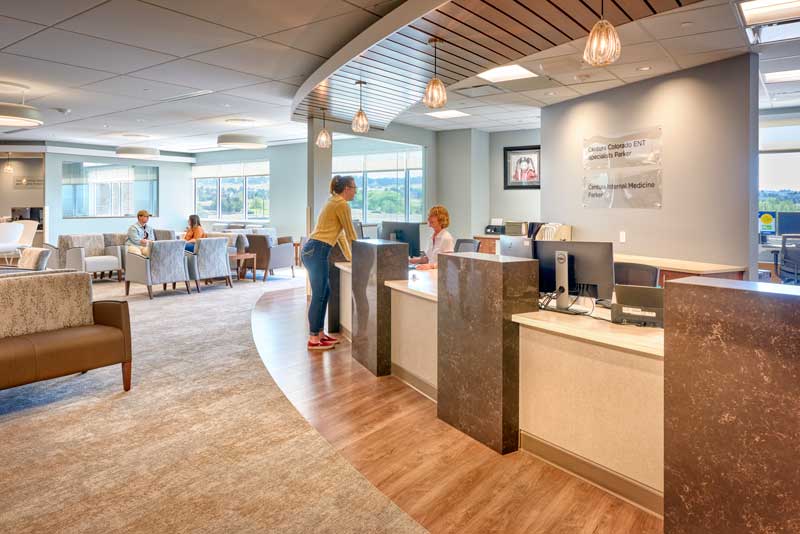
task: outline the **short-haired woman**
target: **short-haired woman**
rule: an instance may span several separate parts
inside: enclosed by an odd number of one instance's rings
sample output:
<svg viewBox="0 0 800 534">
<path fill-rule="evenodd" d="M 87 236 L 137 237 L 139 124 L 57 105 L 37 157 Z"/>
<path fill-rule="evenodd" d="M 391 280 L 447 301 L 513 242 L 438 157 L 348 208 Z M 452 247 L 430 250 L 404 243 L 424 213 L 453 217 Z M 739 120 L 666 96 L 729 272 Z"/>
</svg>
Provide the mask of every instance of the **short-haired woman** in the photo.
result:
<svg viewBox="0 0 800 534">
<path fill-rule="evenodd" d="M 430 208 L 427 221 L 429 226 L 434 231 L 431 239 L 422 256 L 410 259 L 411 264 L 417 264 L 417 269 L 422 270 L 437 269 L 437 262 L 439 253 L 446 253 L 454 251 L 454 240 L 452 236 L 446 229 L 450 224 L 450 219 L 448 210 L 443 205 L 436 205 Z"/>
<path fill-rule="evenodd" d="M 185 251 L 194 252 L 196 240 L 201 238 L 205 238 L 206 234 L 201 224 L 199 216 L 195 214 L 191 214 L 188 219 L 188 225 L 183 238 L 185 242 Z"/>
<path fill-rule="evenodd" d="M 355 197 L 357 190 L 354 178 L 350 176 L 337 176 L 331 180 L 330 189 L 331 196 L 320 213 L 315 228 L 302 250 L 302 259 L 308 273 L 312 294 L 308 312 L 309 336 L 307 346 L 308 350 L 327 350 L 333 348 L 339 340 L 324 333 L 324 324 L 327 306 L 330 295 L 329 274 L 329 256 L 334 245 L 338 242 L 343 253 L 347 259 L 351 260 L 350 243 L 356 239 L 356 234 L 352 223 L 351 212 L 348 202 Z"/>
</svg>

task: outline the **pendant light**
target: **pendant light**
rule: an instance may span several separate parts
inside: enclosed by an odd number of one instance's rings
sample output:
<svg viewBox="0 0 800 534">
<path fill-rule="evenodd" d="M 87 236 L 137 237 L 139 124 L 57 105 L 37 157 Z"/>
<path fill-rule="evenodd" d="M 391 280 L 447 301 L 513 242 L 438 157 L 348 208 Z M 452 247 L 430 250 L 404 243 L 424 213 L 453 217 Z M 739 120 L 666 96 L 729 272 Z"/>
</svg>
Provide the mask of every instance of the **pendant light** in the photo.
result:
<svg viewBox="0 0 800 534">
<path fill-rule="evenodd" d="M 363 109 L 363 86 L 367 84 L 362 80 L 354 82 L 359 88 L 359 109 L 354 116 L 351 126 L 353 133 L 367 133 L 370 127 L 368 119 Z"/>
<path fill-rule="evenodd" d="M 24 85 L 10 82 L 0 81 L 0 86 L 8 87 L 17 90 L 21 90 L 22 94 L 21 104 L 0 102 L 0 126 L 7 126 L 19 128 L 28 128 L 40 126 L 44 123 L 40 112 L 37 108 L 25 104 L 25 93 L 29 88 Z"/>
<path fill-rule="evenodd" d="M 263 149 L 267 148 L 268 144 L 266 137 L 246 134 L 220 134 L 217 139 L 217 145 L 220 147 L 230 149 Z"/>
<path fill-rule="evenodd" d="M 600 19 L 593 27 L 589 35 L 583 55 L 583 59 L 590 65 L 596 67 L 600 67 L 610 65 L 619 59 L 621 52 L 621 44 L 617 31 L 611 23 L 604 18 L 604 0 L 601 0 L 601 15 Z"/>
<path fill-rule="evenodd" d="M 431 38 L 428 43 L 434 46 L 434 75 L 427 85 L 424 93 L 423 102 L 428 108 L 433 109 L 444 107 L 447 102 L 447 95 L 445 85 L 437 76 L 437 43 L 442 41 L 437 38 Z"/>
<path fill-rule="evenodd" d="M 12 164 L 10 160 L 10 153 L 8 153 L 7 156 L 7 161 L 3 169 L 4 173 L 13 173 L 13 168 Z"/>
<path fill-rule="evenodd" d="M 332 137 L 330 133 L 326 128 L 325 119 L 325 108 L 321 108 L 322 113 L 323 127 L 318 134 L 316 138 L 315 145 L 319 148 L 323 149 L 327 149 L 331 148 L 332 144 Z"/>
</svg>

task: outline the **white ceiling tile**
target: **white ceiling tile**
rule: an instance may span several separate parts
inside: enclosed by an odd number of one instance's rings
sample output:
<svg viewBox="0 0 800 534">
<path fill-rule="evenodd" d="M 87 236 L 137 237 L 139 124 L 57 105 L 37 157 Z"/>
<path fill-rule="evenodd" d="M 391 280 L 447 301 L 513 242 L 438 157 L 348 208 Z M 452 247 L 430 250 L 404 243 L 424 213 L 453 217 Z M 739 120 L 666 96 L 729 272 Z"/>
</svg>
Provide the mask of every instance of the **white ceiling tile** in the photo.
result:
<svg viewBox="0 0 800 534">
<path fill-rule="evenodd" d="M 674 56 L 678 56 L 724 50 L 745 46 L 747 46 L 747 40 L 742 30 L 737 28 L 726 30 L 669 39 L 661 41 L 668 52 Z"/>
<path fill-rule="evenodd" d="M 527 57 L 522 60 L 517 61 L 517 63 L 523 66 L 527 66 L 527 64 L 536 64 L 542 60 L 568 55 L 575 55 L 582 51 L 578 50 L 572 43 L 565 43 L 542 51 Z"/>
<path fill-rule="evenodd" d="M 380 18 L 363 10 L 356 10 L 351 12 L 324 20 L 270 35 L 269 40 L 324 57 L 330 57 L 354 37 Z"/>
<path fill-rule="evenodd" d="M 152 3 L 255 35 L 263 35 L 281 31 L 345 13 L 358 8 L 341 0 L 294 0 L 290 2 L 283 0 L 236 0 L 214 1 L 182 0 L 151 0 Z"/>
<path fill-rule="evenodd" d="M 274 80 L 311 73 L 324 62 L 323 58 L 276 43 L 261 39 L 255 39 L 250 41 L 194 56 L 196 60 L 215 65 L 257 75 Z"/>
<path fill-rule="evenodd" d="M 263 78 L 195 61 L 182 59 L 136 72 L 134 76 L 148 79 L 181 85 L 185 85 L 205 90 L 213 90 L 218 91 L 265 82 Z"/>
<path fill-rule="evenodd" d="M 242 97 L 266 103 L 290 105 L 299 86 L 280 82 L 268 82 L 260 84 L 252 85 L 224 91 L 228 94 Z"/>
<path fill-rule="evenodd" d="M 615 76 L 609 71 L 604 68 L 586 68 L 579 71 L 555 75 L 552 76 L 553 79 L 565 85 L 583 84 L 591 82 L 596 82 L 616 80 Z"/>
<path fill-rule="evenodd" d="M 63 23 L 57 27 L 81 33 L 178 56 L 183 56 L 220 47 L 251 38 L 250 35 L 135 0 L 113 0 Z"/>
<path fill-rule="evenodd" d="M 670 57 L 657 42 L 646 43 L 628 46 L 623 46 L 620 58 L 614 65 L 620 65 L 628 63 L 636 63 L 646 61 L 651 61 L 653 62 L 670 60 Z"/>
<path fill-rule="evenodd" d="M 46 27 L 41 25 L 0 16 L 0 47 L 5 47 L 34 33 Z"/>
<path fill-rule="evenodd" d="M 635 21 L 617 27 L 618 34 L 624 51 L 624 47 L 654 41 L 653 36 L 644 29 L 641 25 L 641 21 Z M 585 41 L 581 44 L 585 47 Z M 641 19 L 645 21 L 649 19 Z"/>
<path fill-rule="evenodd" d="M 102 3 L 106 0 L 3 0 L 0 4 L 0 15 L 3 15 L 47 25 L 51 25 Z"/>
<path fill-rule="evenodd" d="M 675 62 L 668 58 L 661 60 L 636 62 L 638 63 L 616 64 L 606 68 L 625 81 L 636 81 L 661 75 L 676 71 L 680 68 Z"/>
<path fill-rule="evenodd" d="M 76 120 L 82 118 L 135 108 L 150 104 L 145 101 L 125 96 L 112 95 L 79 89 L 69 89 L 29 101 L 41 110 L 47 124 Z M 67 115 L 59 112 L 54 108 L 60 108 L 72 110 Z"/>
<path fill-rule="evenodd" d="M 352 2 L 357 4 L 371 12 L 380 16 L 384 16 L 400 5 L 404 3 L 404 0 L 391 0 L 380 2 L 376 2 L 372 0 L 369 0 L 365 2 L 360 1 Z"/>
<path fill-rule="evenodd" d="M 156 101 L 167 98 L 170 98 L 197 90 L 197 88 L 160 82 L 129 76 L 117 76 L 105 80 L 84 86 L 84 88 L 94 91 L 138 98 L 146 100 Z"/>
<path fill-rule="evenodd" d="M 688 68 L 725 59 L 746 53 L 749 50 L 745 47 L 735 49 L 688 55 L 681 56 L 679 55 L 674 58 L 681 68 Z"/>
<path fill-rule="evenodd" d="M 482 101 L 491 104 L 499 105 L 508 104 L 513 104 L 532 105 L 530 99 L 521 93 L 505 93 L 503 94 L 486 96 L 479 99 Z"/>
<path fill-rule="evenodd" d="M 114 75 L 106 72 L 64 65 L 56 63 L 8 54 L 0 53 L 0 79 L 29 86 L 28 97 L 33 98 L 43 96 L 61 89 L 78 86 L 107 78 Z"/>
<path fill-rule="evenodd" d="M 573 85 L 571 87 L 583 95 L 589 94 L 602 91 L 620 86 L 624 84 L 622 81 L 616 80 L 611 80 L 609 81 L 603 81 Z"/>
<path fill-rule="evenodd" d="M 735 7 L 727 3 L 720 5 L 686 11 L 669 12 L 643 19 L 639 22 L 651 35 L 660 40 L 683 36 L 713 32 L 739 27 L 735 12 Z"/>
<path fill-rule="evenodd" d="M 51 28 L 36 34 L 4 50 L 6 52 L 78 66 L 97 69 L 120 74 L 143 68 L 170 60 L 172 56 L 65 31 Z"/>
<path fill-rule="evenodd" d="M 546 105 L 549 105 L 568 100 L 580 96 L 580 93 L 569 87 L 562 86 L 546 89 L 526 92 L 525 95 L 533 99 L 537 100 Z"/>
</svg>

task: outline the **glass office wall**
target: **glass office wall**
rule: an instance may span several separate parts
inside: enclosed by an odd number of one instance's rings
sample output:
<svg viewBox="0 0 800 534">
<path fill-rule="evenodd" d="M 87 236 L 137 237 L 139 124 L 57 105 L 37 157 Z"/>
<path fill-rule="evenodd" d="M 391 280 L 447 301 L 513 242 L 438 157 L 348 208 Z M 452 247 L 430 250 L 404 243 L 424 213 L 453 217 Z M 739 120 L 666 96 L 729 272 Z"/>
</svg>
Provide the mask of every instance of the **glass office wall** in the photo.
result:
<svg viewBox="0 0 800 534">
<path fill-rule="evenodd" d="M 211 165 L 195 165 L 192 170 L 195 194 L 195 211 L 202 219 L 243 221 L 247 220 L 268 221 L 270 216 L 270 182 L 268 161 L 244 162 Z"/>
<path fill-rule="evenodd" d="M 117 217 L 130 217 L 135 215 L 138 210 L 145 209 L 154 215 L 158 215 L 158 190 L 159 170 L 157 166 L 137 166 L 84 162 L 65 162 L 62 166 L 62 206 L 64 218 Z"/>
<path fill-rule="evenodd" d="M 368 223 L 377 223 L 383 221 L 423 222 L 425 213 L 425 182 L 423 162 L 423 147 L 411 145 L 400 145 L 396 143 L 384 143 L 383 149 L 380 141 L 368 141 L 362 145 L 351 143 L 351 151 L 358 152 L 359 145 L 365 147 L 364 153 L 334 154 L 332 171 L 334 175 L 352 175 L 355 179 L 359 190 L 351 204 L 353 218 Z"/>
<path fill-rule="evenodd" d="M 787 151 L 785 152 L 761 152 L 759 160 L 759 211 L 773 212 L 777 220 L 776 234 L 795 233 L 800 233 L 800 151 Z"/>
</svg>

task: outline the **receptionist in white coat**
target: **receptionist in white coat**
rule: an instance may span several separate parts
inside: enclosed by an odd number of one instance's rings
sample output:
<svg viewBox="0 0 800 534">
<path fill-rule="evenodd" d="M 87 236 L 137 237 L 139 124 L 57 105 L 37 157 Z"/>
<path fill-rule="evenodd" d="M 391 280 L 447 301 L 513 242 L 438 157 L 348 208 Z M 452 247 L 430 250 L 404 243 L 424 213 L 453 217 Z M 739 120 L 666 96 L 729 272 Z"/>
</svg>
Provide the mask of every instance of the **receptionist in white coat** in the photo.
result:
<svg viewBox="0 0 800 534">
<path fill-rule="evenodd" d="M 410 258 L 410 263 L 417 264 L 417 270 L 437 269 L 437 265 L 438 253 L 454 252 L 455 241 L 452 236 L 446 229 L 450 223 L 450 219 L 448 211 L 443 205 L 436 205 L 430 208 L 427 221 L 429 226 L 433 229 L 433 234 L 423 254 L 419 258 Z"/>
</svg>

